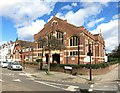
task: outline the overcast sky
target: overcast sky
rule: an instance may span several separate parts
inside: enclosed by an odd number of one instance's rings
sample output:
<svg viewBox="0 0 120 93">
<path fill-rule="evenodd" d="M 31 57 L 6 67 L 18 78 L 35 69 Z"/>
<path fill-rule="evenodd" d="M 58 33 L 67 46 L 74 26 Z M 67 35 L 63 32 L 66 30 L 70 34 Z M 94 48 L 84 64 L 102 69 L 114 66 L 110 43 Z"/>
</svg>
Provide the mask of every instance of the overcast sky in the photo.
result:
<svg viewBox="0 0 120 93">
<path fill-rule="evenodd" d="M 119 6 L 117 0 L 98 0 L 98 2 L 92 2 L 96 0 L 78 0 L 75 2 L 72 0 L 69 2 L 68 0 L 64 0 L 64 2 L 58 2 L 58 0 L 54 0 L 54 2 L 51 1 L 53 0 L 26 0 L 26 3 L 25 0 L 2 0 L 0 4 L 0 17 L 1 21 L 0 22 L 1 32 L 2 38 L 0 38 L 0 43 L 7 42 L 11 41 L 9 40 L 15 41 L 18 35 L 18 39 L 31 41 L 35 40 L 33 38 L 34 34 L 38 33 L 51 18 L 56 14 L 56 16 L 63 19 L 67 19 L 68 22 L 76 26 L 83 26 L 92 33 L 95 34 L 99 33 L 101 28 L 103 38 L 104 38 L 106 46 L 106 50 L 109 52 L 113 49 L 118 45 L 118 14 L 119 16 L 118 9 L 120 6 Z"/>
</svg>

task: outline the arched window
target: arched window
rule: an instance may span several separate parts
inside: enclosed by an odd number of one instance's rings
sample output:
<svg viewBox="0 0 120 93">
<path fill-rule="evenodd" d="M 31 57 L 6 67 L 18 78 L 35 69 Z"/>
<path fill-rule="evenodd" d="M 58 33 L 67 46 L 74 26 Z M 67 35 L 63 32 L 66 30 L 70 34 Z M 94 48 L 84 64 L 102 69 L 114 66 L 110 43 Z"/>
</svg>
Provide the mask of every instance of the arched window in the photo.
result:
<svg viewBox="0 0 120 93">
<path fill-rule="evenodd" d="M 70 46 L 77 46 L 78 44 L 78 37 L 76 36 L 72 36 L 70 39 Z"/>
<path fill-rule="evenodd" d="M 63 33 L 59 31 L 57 31 L 57 39 L 61 41 L 63 44 Z"/>
<path fill-rule="evenodd" d="M 38 48 L 43 48 L 43 44 L 41 40 L 39 43 L 38 41 Z"/>
<path fill-rule="evenodd" d="M 51 39 L 52 37 L 52 32 L 48 34 L 48 39 Z"/>
</svg>

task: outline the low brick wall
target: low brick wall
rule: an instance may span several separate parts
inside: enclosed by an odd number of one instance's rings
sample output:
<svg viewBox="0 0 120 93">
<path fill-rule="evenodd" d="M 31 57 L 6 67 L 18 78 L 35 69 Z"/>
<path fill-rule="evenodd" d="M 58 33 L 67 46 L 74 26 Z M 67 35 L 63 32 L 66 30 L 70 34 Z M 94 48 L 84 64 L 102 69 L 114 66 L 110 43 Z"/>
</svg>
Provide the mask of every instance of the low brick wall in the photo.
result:
<svg viewBox="0 0 120 93">
<path fill-rule="evenodd" d="M 25 67 L 34 68 L 38 68 L 38 64 L 25 64 Z"/>
<path fill-rule="evenodd" d="M 92 73 L 93 75 L 97 75 L 104 74 L 110 71 L 116 67 L 117 65 L 118 67 L 118 64 L 114 64 L 114 65 L 109 66 L 105 68 L 97 69 L 92 69 Z M 85 68 L 79 68 L 77 69 L 73 68 L 72 73 L 73 73 L 77 72 L 77 74 L 88 75 L 89 73 L 89 69 Z M 64 68 L 62 67 L 51 67 L 51 69 L 49 70 L 53 71 L 64 72 Z M 38 64 L 34 65 L 35 64 L 25 64 L 25 67 L 34 68 L 38 69 L 36 68 L 38 68 Z M 66 71 L 66 73 L 70 73 L 70 71 Z"/>
<path fill-rule="evenodd" d="M 118 67 L 118 64 L 114 64 L 114 65 L 109 66 L 105 68 L 97 69 L 92 69 L 92 73 L 93 75 L 97 75 L 104 74 L 110 71 L 116 67 L 117 65 Z M 89 69 L 85 68 L 79 68 L 77 69 L 73 68 L 72 73 L 78 72 L 76 73 L 79 74 L 88 75 L 89 73 Z M 51 67 L 51 71 L 55 71 L 64 72 L 64 68 L 62 67 Z M 66 71 L 66 73 L 70 73 L 70 71 Z"/>
</svg>

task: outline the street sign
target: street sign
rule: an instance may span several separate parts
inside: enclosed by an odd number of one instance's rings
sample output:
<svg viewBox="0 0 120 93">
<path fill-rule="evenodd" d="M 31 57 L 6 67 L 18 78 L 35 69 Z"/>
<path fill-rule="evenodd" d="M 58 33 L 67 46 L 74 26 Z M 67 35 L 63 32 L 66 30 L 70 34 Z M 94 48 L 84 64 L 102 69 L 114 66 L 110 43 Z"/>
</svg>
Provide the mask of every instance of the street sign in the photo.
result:
<svg viewBox="0 0 120 93">
<path fill-rule="evenodd" d="M 84 58 L 84 62 L 88 63 L 89 61 L 90 63 L 90 57 L 88 56 Z"/>
<path fill-rule="evenodd" d="M 89 63 L 90 61 L 90 56 L 86 56 L 84 59 L 85 64 L 86 63 Z M 91 63 L 93 61 L 91 57 Z"/>
</svg>

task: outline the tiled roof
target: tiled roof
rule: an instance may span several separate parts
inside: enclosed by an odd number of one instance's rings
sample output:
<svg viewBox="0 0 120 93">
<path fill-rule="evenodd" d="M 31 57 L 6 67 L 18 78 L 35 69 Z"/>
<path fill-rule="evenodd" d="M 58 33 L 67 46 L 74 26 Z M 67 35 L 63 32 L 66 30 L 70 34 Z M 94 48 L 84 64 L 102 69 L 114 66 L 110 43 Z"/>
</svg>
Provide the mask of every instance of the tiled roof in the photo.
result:
<svg viewBox="0 0 120 93">
<path fill-rule="evenodd" d="M 34 42 L 25 41 L 21 40 L 17 40 L 16 43 L 17 44 L 18 44 L 22 47 L 20 48 L 25 48 L 29 47 L 34 46 Z"/>
</svg>

